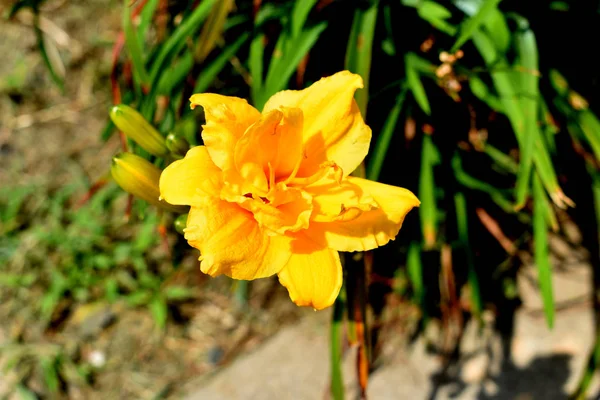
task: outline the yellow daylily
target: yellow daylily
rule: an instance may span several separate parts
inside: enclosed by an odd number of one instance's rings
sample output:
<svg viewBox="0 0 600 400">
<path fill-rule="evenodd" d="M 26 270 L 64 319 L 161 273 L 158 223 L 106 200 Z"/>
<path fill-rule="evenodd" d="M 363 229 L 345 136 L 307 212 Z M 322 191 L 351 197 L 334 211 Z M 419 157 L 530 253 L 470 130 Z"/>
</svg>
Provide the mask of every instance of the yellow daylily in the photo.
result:
<svg viewBox="0 0 600 400">
<path fill-rule="evenodd" d="M 201 134 L 205 145 L 192 148 L 182 160 L 175 161 L 164 170 L 160 179 L 160 195 L 171 204 L 191 206 L 184 235 L 190 245 L 200 250 L 201 270 L 212 276 L 223 274 L 236 279 L 249 280 L 277 275 L 296 304 L 321 309 L 331 306 L 338 294 L 342 283 L 342 270 L 338 251 L 366 251 L 384 245 L 396 237 L 407 213 L 421 203 L 409 190 L 354 177 L 348 175 L 365 159 L 371 139 L 371 129 L 365 124 L 354 99 L 354 92 L 363 86 L 360 76 L 344 71 L 322 79 L 303 91 L 281 91 L 268 100 L 261 114 L 243 99 L 207 93 L 192 95 L 191 107 L 203 106 L 207 122 Z"/>
</svg>

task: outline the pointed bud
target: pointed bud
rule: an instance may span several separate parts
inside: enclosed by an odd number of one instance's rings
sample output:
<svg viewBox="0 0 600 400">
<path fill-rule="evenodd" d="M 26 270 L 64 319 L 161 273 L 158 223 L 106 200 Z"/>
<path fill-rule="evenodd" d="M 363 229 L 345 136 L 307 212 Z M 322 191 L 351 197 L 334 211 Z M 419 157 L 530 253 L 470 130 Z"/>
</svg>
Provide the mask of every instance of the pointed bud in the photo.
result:
<svg viewBox="0 0 600 400">
<path fill-rule="evenodd" d="M 173 155 L 181 157 L 185 156 L 190 147 L 190 146 L 187 140 L 181 137 L 179 137 L 173 133 L 169 133 L 166 138 L 165 143 L 167 147 Z"/>
<path fill-rule="evenodd" d="M 568 83 L 564 77 L 556 70 L 552 69 L 549 73 L 550 80 L 552 85 L 559 95 L 565 96 L 568 92 L 569 87 Z"/>
<path fill-rule="evenodd" d="M 160 195 L 159 188 L 159 181 L 161 170 L 143 158 L 131 153 L 120 153 L 112 158 L 111 173 L 113 178 L 121 188 L 127 192 L 152 204 L 169 211 L 182 213 L 187 211 L 187 207 L 171 205 L 163 200 L 159 200 Z"/>
<path fill-rule="evenodd" d="M 183 235 L 187 224 L 188 214 L 181 214 L 175 219 L 174 224 L 175 230 L 179 233 Z"/>
<path fill-rule="evenodd" d="M 161 157 L 165 156 L 170 152 L 167 148 L 163 137 L 141 114 L 134 109 L 123 104 L 112 107 L 110 113 L 110 117 L 117 127 L 126 135 L 140 145 L 143 149 L 156 156 Z"/>
</svg>

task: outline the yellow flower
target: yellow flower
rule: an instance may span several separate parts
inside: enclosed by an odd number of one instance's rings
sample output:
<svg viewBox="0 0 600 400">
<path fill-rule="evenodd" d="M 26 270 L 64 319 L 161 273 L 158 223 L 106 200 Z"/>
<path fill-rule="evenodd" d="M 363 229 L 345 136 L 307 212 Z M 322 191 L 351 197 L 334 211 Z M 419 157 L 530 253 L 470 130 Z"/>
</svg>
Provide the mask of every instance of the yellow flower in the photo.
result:
<svg viewBox="0 0 600 400">
<path fill-rule="evenodd" d="M 173 163 L 164 170 L 160 179 L 160 195 L 171 204 L 191 206 L 184 235 L 190 245 L 200 250 L 201 270 L 212 276 L 223 274 L 236 279 L 249 280 L 277 275 L 296 304 L 321 309 L 330 306 L 338 295 L 342 282 L 342 270 L 338 251 L 365 251 L 384 245 L 395 238 L 407 213 L 421 202 L 409 190 L 349 176 L 367 154 L 371 138 L 371 130 L 365 123 L 353 98 L 355 90 L 363 87 L 361 78 L 346 70 L 321 80 L 301 91 L 283 91 L 276 94 L 266 103 L 262 114 L 242 99 L 214 94 L 196 94 L 191 97 L 192 108 L 199 105 L 205 109 L 206 121 L 202 134 L 204 145 L 192 148 L 183 159 Z"/>
</svg>

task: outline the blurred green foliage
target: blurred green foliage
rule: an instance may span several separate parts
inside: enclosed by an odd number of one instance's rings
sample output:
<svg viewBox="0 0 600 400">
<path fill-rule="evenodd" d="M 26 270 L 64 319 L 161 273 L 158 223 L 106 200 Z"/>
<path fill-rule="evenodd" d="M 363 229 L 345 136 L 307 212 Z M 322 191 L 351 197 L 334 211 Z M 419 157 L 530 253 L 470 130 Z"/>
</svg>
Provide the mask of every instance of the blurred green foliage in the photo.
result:
<svg viewBox="0 0 600 400">
<path fill-rule="evenodd" d="M 344 68 L 360 74 L 366 85 L 355 97 L 374 133 L 372 148 L 363 172 L 367 177 L 414 189 L 422 203 L 419 214 L 408 218 L 397 242 L 363 257 L 368 269 L 345 282 L 349 297 L 336 301 L 332 333 L 332 389 L 336 399 L 342 398 L 340 361 L 341 321 L 349 319 L 352 335 L 371 358 L 369 317 L 377 312 L 369 301 L 395 291 L 419 305 L 423 320 L 465 313 L 479 319 L 483 310 L 495 309 L 498 314 L 515 309 L 515 279 L 520 266 L 516 251 L 526 249 L 534 253 L 547 324 L 551 327 L 556 317 L 547 231 L 561 231 L 559 220 L 573 204 L 581 176 L 599 186 L 600 128 L 596 106 L 598 71 L 589 66 L 591 51 L 578 42 L 582 33 L 597 32 L 599 13 L 590 2 L 564 1 L 519 2 L 508 0 L 369 0 L 191 1 L 167 2 L 156 0 L 123 3 L 122 34 L 115 45 L 116 61 L 111 78 L 114 104 L 124 103 L 138 110 L 162 135 L 200 145 L 201 110 L 191 111 L 187 102 L 191 93 L 209 91 L 248 98 L 259 110 L 271 95 L 286 88 L 299 88 Z M 36 206 L 36 225 L 19 220 L 25 202 L 35 202 L 35 187 L 9 188 L 1 198 L 3 235 L 0 262 L 12 264 L 26 236 L 36 243 L 36 251 L 26 257 L 44 254 L 36 265 L 50 262 L 53 268 L 2 270 L 0 282 L 12 294 L 43 286 L 43 300 L 32 309 L 48 324 L 65 298 L 83 303 L 102 298 L 148 306 L 159 326 L 165 327 L 168 299 L 191 295 L 189 288 L 160 289 L 166 276 L 148 266 L 147 251 L 158 244 L 155 228 L 160 217 L 148 208 L 129 239 L 122 239 L 123 220 L 105 218 L 119 198 L 112 185 L 96 194 L 86 206 L 74 211 L 64 204 L 76 188 L 67 186 Z M 133 141 L 124 137 L 124 148 L 162 167 L 181 154 L 153 157 Z M 404 288 L 369 285 L 369 273 L 410 281 Z M 117 131 L 109 120 L 101 136 L 106 140 Z M 18 1 L 16 8 L 28 6 L 37 11 L 39 2 Z M 47 374 L 48 387 L 55 387 L 53 373 Z M 585 393 L 587 374 L 577 392 Z M 39 365 L 59 365 L 57 358 Z M 361 325 L 366 337 L 356 337 Z M 40 38 L 40 51 L 47 53 Z M 242 296 L 248 288 L 240 284 Z M 454 261 L 444 262 L 447 253 Z M 555 26 L 567 27 L 559 33 Z M 598 363 L 590 361 L 590 371 Z"/>
</svg>

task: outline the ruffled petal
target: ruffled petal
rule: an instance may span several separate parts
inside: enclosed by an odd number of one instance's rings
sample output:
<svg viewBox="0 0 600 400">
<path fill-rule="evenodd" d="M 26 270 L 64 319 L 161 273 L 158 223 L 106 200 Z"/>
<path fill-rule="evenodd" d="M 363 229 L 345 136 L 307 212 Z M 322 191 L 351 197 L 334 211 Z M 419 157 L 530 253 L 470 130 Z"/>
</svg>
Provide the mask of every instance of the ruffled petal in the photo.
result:
<svg viewBox="0 0 600 400">
<path fill-rule="evenodd" d="M 315 204 L 314 213 L 321 215 L 330 215 L 340 209 L 340 218 L 321 223 L 316 217 L 304 233 L 313 240 L 326 246 L 341 251 L 367 251 L 384 245 L 397 236 L 406 215 L 413 207 L 418 207 L 420 202 L 414 194 L 409 190 L 364 179 L 352 177 L 348 177 L 340 186 L 338 193 L 325 191 L 321 193 L 315 189 L 311 192 Z"/>
<path fill-rule="evenodd" d="M 268 175 L 269 177 L 269 162 L 276 156 L 278 149 L 278 142 L 276 139 L 276 130 L 283 116 L 282 112 L 274 109 L 273 111 L 263 114 L 260 119 L 249 128 L 236 144 L 235 149 L 235 165 L 241 176 L 244 180 L 257 188 L 260 192 L 267 192 L 269 188 Z"/>
<path fill-rule="evenodd" d="M 320 80 L 306 89 L 298 91 L 287 90 L 277 93 L 266 103 L 263 112 L 284 107 L 296 107 L 301 109 L 304 115 L 303 134 L 304 160 L 299 169 L 298 177 L 313 175 L 324 161 L 332 161 L 341 167 L 345 175 L 350 174 L 362 162 L 368 151 L 371 138 L 371 129 L 366 125 L 354 100 L 354 92 L 363 86 L 362 78 L 347 71 L 342 71 L 331 76 Z"/>
<path fill-rule="evenodd" d="M 283 236 L 268 236 L 260 228 L 251 213 L 241 208 L 237 205 L 216 199 L 207 200 L 201 207 L 192 207 L 188 217 L 187 226 L 183 232 L 190 245 L 200 250 L 201 269 L 204 273 L 214 276 L 224 274 L 235 279 L 251 280 L 270 276 L 279 272 L 288 261 L 291 255 L 290 239 Z"/>
<path fill-rule="evenodd" d="M 190 99 L 192 109 L 199 105 L 204 108 L 206 123 L 203 127 L 202 136 L 205 145 L 213 161 L 219 168 L 224 169 L 230 166 L 233 161 L 233 153 L 235 145 L 238 139 L 242 137 L 247 128 L 259 119 L 260 113 L 245 100 L 240 98 L 225 96 L 210 93 L 194 94 Z"/>
<path fill-rule="evenodd" d="M 308 228 L 313 207 L 311 196 L 307 193 L 297 189 L 287 188 L 271 193 L 266 199 L 267 203 L 262 199 L 247 199 L 242 206 L 253 213 L 254 217 L 261 227 L 282 235 L 288 232 L 296 232 Z"/>
<path fill-rule="evenodd" d="M 300 306 L 309 306 L 317 310 L 321 310 L 332 305 L 339 293 L 343 281 L 342 268 L 338 252 L 322 246 L 304 238 L 300 238 L 293 241 L 293 254 L 286 265 L 278 274 L 280 283 L 287 288 L 292 301 Z"/>
<path fill-rule="evenodd" d="M 205 146 L 198 146 L 189 150 L 184 158 L 176 161 L 169 165 L 161 174 L 159 184 L 161 198 L 165 199 L 169 204 L 184 205 L 192 205 L 202 202 L 202 197 L 209 196 L 219 196 L 219 191 L 222 184 L 222 172 L 213 162 L 210 157 Z"/>
</svg>

